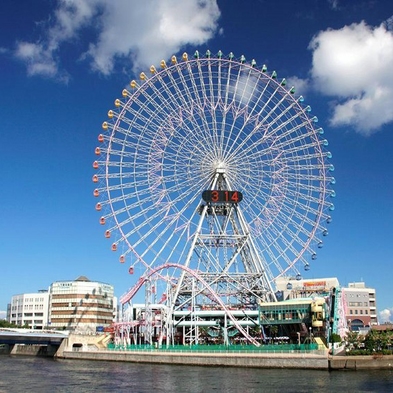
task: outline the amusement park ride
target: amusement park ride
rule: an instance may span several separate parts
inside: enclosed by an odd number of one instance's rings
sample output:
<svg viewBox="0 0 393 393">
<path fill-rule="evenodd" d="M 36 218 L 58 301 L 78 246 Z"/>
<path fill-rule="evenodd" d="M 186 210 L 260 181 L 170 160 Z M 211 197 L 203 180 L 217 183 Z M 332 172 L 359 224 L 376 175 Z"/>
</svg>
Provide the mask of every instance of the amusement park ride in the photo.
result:
<svg viewBox="0 0 393 393">
<path fill-rule="evenodd" d="M 109 110 L 95 154 L 93 182 L 98 184 L 93 194 L 99 199 L 95 209 L 101 213 L 100 224 L 106 226 L 105 237 L 112 239 L 112 250 L 120 253 L 119 262 L 127 264 L 128 271 L 136 280 L 130 290 L 121 297 L 122 320 L 113 325 L 117 338 L 128 342 L 164 345 L 193 344 L 221 339 L 226 344 L 240 340 L 257 345 L 273 330 L 274 318 L 265 318 L 264 307 L 281 307 L 286 304 L 276 287 L 276 280 L 284 278 L 301 279 L 300 269 L 309 270 L 328 232 L 335 193 L 331 188 L 335 181 L 331 174 L 335 167 L 328 162 L 332 155 L 327 149 L 328 142 L 323 137 L 323 129 L 317 126 L 317 117 L 310 114 L 311 109 L 287 82 L 254 61 L 247 62 L 244 56 L 237 58 L 231 53 L 226 57 L 220 52 L 214 56 L 209 50 L 202 56 L 197 51 L 191 58 L 185 52 L 178 60 L 174 55 L 168 64 L 162 60 L 159 69 L 152 65 L 148 73 L 142 72 L 114 103 L 114 109 Z M 292 307 L 285 332 L 290 336 L 309 320 L 313 333 L 328 331 L 326 323 L 311 324 L 317 314 L 311 310 L 313 299 L 309 300 L 309 311 L 305 315 L 297 313 L 300 308 Z M 144 304 L 134 304 L 136 293 L 144 291 Z M 318 303 L 330 316 L 331 310 Z"/>
</svg>

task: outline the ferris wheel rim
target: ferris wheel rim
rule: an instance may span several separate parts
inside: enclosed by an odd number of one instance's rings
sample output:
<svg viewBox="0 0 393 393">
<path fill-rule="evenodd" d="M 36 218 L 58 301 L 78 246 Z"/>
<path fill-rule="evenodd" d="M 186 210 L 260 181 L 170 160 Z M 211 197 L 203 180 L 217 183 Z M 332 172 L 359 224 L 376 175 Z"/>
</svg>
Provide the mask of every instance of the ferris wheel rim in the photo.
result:
<svg viewBox="0 0 393 393">
<path fill-rule="evenodd" d="M 194 181 L 198 179 L 199 193 L 207 186 L 209 178 L 202 178 L 203 171 L 197 172 L 190 164 L 198 162 L 210 176 L 220 165 L 225 167 L 235 184 L 244 179 L 243 183 L 248 190 L 255 191 L 255 187 L 251 182 L 257 179 L 259 185 L 271 186 L 270 190 L 266 191 L 264 195 L 268 201 L 263 203 L 256 201 L 257 207 L 265 209 L 266 217 L 255 213 L 256 208 L 248 206 L 251 215 L 255 214 L 255 224 L 252 220 L 254 234 L 261 243 L 268 240 L 260 240 L 264 237 L 269 237 L 268 242 L 275 247 L 274 251 L 265 246 L 265 254 L 273 259 L 281 258 L 287 264 L 271 277 L 272 279 L 287 273 L 299 260 L 303 260 L 303 254 L 310 250 L 310 245 L 314 242 L 318 233 L 326 231 L 325 227 L 321 227 L 321 221 L 329 217 L 326 212 L 333 205 L 327 202 L 327 197 L 329 193 L 328 184 L 331 178 L 327 175 L 329 168 L 326 162 L 327 154 L 324 150 L 324 140 L 318 139 L 319 130 L 312 125 L 316 118 L 308 116 L 307 111 L 298 96 L 295 100 L 293 88 L 286 89 L 282 79 L 279 83 L 275 74 L 268 75 L 266 69 L 256 69 L 253 61 L 249 63 L 242 59 L 236 60 L 232 57 L 224 58 L 222 56 L 201 58 L 185 59 L 183 54 L 183 61 L 179 62 L 172 58 L 170 65 L 166 65 L 159 71 L 151 67 L 151 76 L 140 73 L 140 85 L 135 81 L 131 81 L 129 90 L 123 90 L 123 101 L 116 100 L 114 105 L 121 108 L 116 115 L 112 114 L 115 120 L 112 124 L 104 121 L 103 130 L 111 130 L 112 134 L 104 137 L 107 143 L 105 147 L 107 154 L 101 165 L 105 165 L 105 172 L 99 176 L 106 181 L 105 187 L 99 188 L 99 193 L 107 192 L 107 200 L 103 202 L 110 209 L 104 218 L 110 218 L 114 223 L 109 231 L 112 233 L 117 232 L 120 236 L 113 243 L 116 247 L 124 242 L 127 248 L 122 255 L 132 253 L 137 261 L 142 263 L 146 269 L 152 269 L 159 261 L 153 256 L 152 262 L 145 261 L 145 255 L 136 250 L 143 241 L 148 241 L 162 226 L 162 221 L 156 220 L 159 214 L 172 225 L 169 229 L 175 229 L 183 237 L 187 237 L 187 233 L 194 225 L 190 219 L 195 216 L 195 212 L 190 216 L 181 216 L 201 196 L 195 195 L 186 203 L 181 200 L 179 177 L 188 190 L 192 192 Z M 242 70 L 249 72 L 248 81 L 258 75 L 265 75 L 267 79 L 283 96 L 275 102 L 277 107 L 288 98 L 291 108 L 296 107 L 303 119 L 303 123 L 295 125 L 300 128 L 304 127 L 307 131 L 312 142 L 298 146 L 294 143 L 302 143 L 301 139 L 295 142 L 287 137 L 291 132 L 275 140 L 272 135 L 265 132 L 266 143 L 271 140 L 276 144 L 275 148 L 279 153 L 270 151 L 263 157 L 267 162 L 271 163 L 270 172 L 266 169 L 260 168 L 249 170 L 253 158 L 262 159 L 261 152 L 255 149 L 255 141 L 249 142 L 252 138 L 248 135 L 242 137 L 241 133 L 246 129 L 235 123 L 242 116 L 247 116 L 246 109 L 241 107 L 242 100 L 248 99 L 247 103 L 251 103 L 256 107 L 260 101 L 243 97 L 252 97 L 256 87 L 251 92 L 247 91 L 248 87 L 247 82 L 236 82 L 234 92 L 224 91 L 228 95 L 241 94 L 238 106 L 225 106 L 223 100 L 216 103 L 215 110 L 219 111 L 230 119 L 234 118 L 232 126 L 239 132 L 236 136 L 234 131 L 227 140 L 219 140 L 223 147 L 221 150 L 215 147 L 214 153 L 208 155 L 207 146 L 212 145 L 220 139 L 219 131 L 213 136 L 209 135 L 208 129 L 199 123 L 193 122 L 192 115 L 174 115 L 181 106 L 175 107 L 176 101 L 168 101 L 171 92 L 176 92 L 179 103 L 184 103 L 185 98 L 180 96 L 182 92 L 195 100 L 193 109 L 195 114 L 202 118 L 202 121 L 214 127 L 213 115 L 209 116 L 203 113 L 208 107 L 209 102 L 197 97 L 196 92 L 207 94 L 209 87 L 204 90 L 193 90 L 195 97 L 185 89 L 176 91 L 174 86 L 169 87 L 169 81 L 173 83 L 175 73 L 185 86 L 195 85 L 195 80 L 184 82 L 187 75 L 181 71 L 193 69 L 201 75 L 202 66 L 210 69 L 221 64 L 238 72 L 238 78 Z M 144 159 L 143 165 L 136 162 L 137 154 L 127 156 L 131 143 L 127 138 L 130 138 L 124 126 L 127 116 L 136 116 L 140 113 L 139 121 L 146 121 L 149 126 L 156 126 L 160 124 L 162 128 L 154 134 L 146 128 L 145 137 L 150 138 L 151 146 L 144 145 L 141 132 L 138 142 L 138 152 L 144 154 L 153 151 L 152 146 L 161 147 L 161 153 Z M 188 146 L 182 150 L 174 151 L 162 147 L 167 141 L 171 126 L 165 129 L 164 121 L 170 122 L 181 121 L 186 128 L 189 138 L 197 145 L 193 151 L 189 146 L 190 141 L 185 138 L 181 140 L 182 146 Z M 314 221 L 309 217 L 303 221 L 300 213 L 292 213 L 288 198 L 284 196 L 284 190 L 291 196 L 299 208 L 305 209 L 300 201 L 308 194 L 296 192 L 295 185 L 304 187 L 310 193 L 316 193 L 312 185 L 313 180 L 324 185 L 320 188 L 318 197 L 309 197 L 307 201 L 307 207 L 315 216 Z M 138 203 L 148 205 L 146 211 L 140 211 L 135 215 L 139 219 L 145 218 L 151 225 L 148 234 L 143 233 L 144 226 L 140 224 L 136 225 L 130 230 L 126 231 L 127 226 L 132 220 L 131 216 L 127 218 L 128 222 L 122 216 L 129 207 L 126 202 L 126 198 L 135 198 L 136 202 L 131 205 L 131 209 L 136 209 Z M 134 183 L 138 189 L 133 193 L 126 194 L 114 186 L 113 180 L 130 177 L 130 184 Z M 161 111 L 153 112 L 149 105 L 158 98 L 167 98 L 168 106 L 171 110 L 170 115 L 165 117 L 165 112 Z M 160 168 L 149 178 L 138 177 L 142 174 L 135 170 L 136 165 L 141 170 L 146 170 L 147 166 Z M 285 219 L 292 220 L 292 228 L 285 227 L 289 234 L 284 237 L 281 244 L 277 243 L 274 237 L 282 234 Z M 312 145 L 318 151 L 306 158 L 296 157 L 297 149 L 311 149 Z M 199 127 L 197 131 L 204 135 L 201 142 L 197 144 L 196 138 L 191 131 L 196 123 Z M 197 161 L 196 149 L 202 155 L 210 156 L 210 166 L 204 162 Z M 291 237 L 300 236 L 304 238 L 301 249 L 294 247 L 294 241 Z M 159 201 L 155 202 L 149 194 L 148 187 L 152 190 L 160 190 Z M 132 157 L 134 161 L 127 164 L 134 167 L 134 172 L 127 172 L 127 167 L 123 159 Z M 224 157 L 225 147 L 231 143 L 236 144 L 234 151 L 229 150 L 231 154 Z M 182 172 L 178 162 L 187 163 L 190 171 L 188 175 Z M 167 78 L 168 84 L 162 83 L 159 90 L 154 84 L 162 78 Z M 245 159 L 245 165 L 236 167 L 237 173 L 233 168 L 233 162 L 240 162 Z M 289 123 L 298 118 L 294 116 L 282 119 Z M 311 170 L 318 168 L 319 176 L 313 176 Z M 279 133 L 284 126 L 277 125 L 275 133 Z M 115 152 L 113 146 L 122 144 L 122 148 Z M 287 167 L 291 160 L 295 163 L 290 171 Z M 165 159 L 170 160 L 170 164 L 165 168 L 163 163 Z M 136 103 L 139 107 L 139 112 L 130 107 Z M 271 235 L 258 229 L 260 224 L 264 231 L 271 230 Z M 110 171 L 119 167 L 123 167 L 119 173 Z M 113 158 L 113 154 L 118 154 L 120 158 L 118 162 Z M 286 158 L 278 162 L 277 153 Z M 154 99 L 150 98 L 147 92 L 156 94 Z M 140 237 L 136 242 L 129 239 L 134 236 Z M 302 226 L 311 226 L 313 222 L 312 228 L 306 231 Z M 312 163 L 320 159 L 320 167 Z M 171 200 L 171 194 L 179 194 L 175 199 Z M 280 114 L 280 118 L 290 111 L 286 108 L 284 114 Z M 149 114 L 157 117 L 150 119 L 146 118 Z M 286 185 L 282 173 L 287 174 Z M 286 253 L 295 254 L 293 258 L 288 257 Z M 298 178 L 304 169 L 303 179 Z M 273 227 L 278 220 L 280 227 Z M 170 170 L 178 171 L 170 176 Z M 118 208 L 119 204 L 124 204 L 123 209 Z M 263 176 L 271 178 L 263 181 Z M 160 185 L 167 180 L 165 187 Z M 152 213 L 153 219 L 146 214 Z M 163 245 L 158 252 L 163 252 Z M 308 172 L 303 168 L 310 167 Z M 269 110 L 274 113 L 273 106 Z M 153 245 L 159 241 L 154 239 Z M 205 79 L 200 76 L 200 82 Z M 300 163 L 297 169 L 296 162 Z M 141 101 L 142 95 L 145 101 Z M 259 135 L 255 129 L 255 135 Z M 265 121 L 269 119 L 266 115 Z"/>
</svg>

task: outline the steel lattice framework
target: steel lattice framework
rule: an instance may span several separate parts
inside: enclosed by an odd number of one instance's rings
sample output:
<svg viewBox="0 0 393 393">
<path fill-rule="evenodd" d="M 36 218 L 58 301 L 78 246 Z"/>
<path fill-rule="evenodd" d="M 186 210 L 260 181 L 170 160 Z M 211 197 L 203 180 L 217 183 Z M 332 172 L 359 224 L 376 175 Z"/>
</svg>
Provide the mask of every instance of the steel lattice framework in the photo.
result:
<svg viewBox="0 0 393 393">
<path fill-rule="evenodd" d="M 266 66 L 258 67 L 255 61 L 247 62 L 243 55 L 239 60 L 232 55 L 212 55 L 209 51 L 202 57 L 197 51 L 191 59 L 185 52 L 179 61 L 174 55 L 168 64 L 163 60 L 159 69 L 151 65 L 149 73 L 142 73 L 122 93 L 122 99 L 115 99 L 115 108 L 109 111 L 96 149 L 97 159 L 92 166 L 97 170 L 92 180 L 98 185 L 93 194 L 100 199 L 95 208 L 102 213 L 100 223 L 107 226 L 105 237 L 113 239 L 112 250 L 120 252 L 120 262 L 126 262 L 139 279 L 131 290 L 121 298 L 127 304 L 154 270 L 157 281 L 163 282 L 161 302 L 168 305 L 168 326 L 178 310 L 224 309 L 229 316 L 231 309 L 255 309 L 258 302 L 276 300 L 274 280 L 280 276 L 300 277 L 300 267 L 309 268 L 323 242 L 334 206 L 330 198 L 336 196 L 329 184 L 334 184 L 333 167 L 328 161 L 331 156 L 316 117 L 310 114 L 311 108 L 274 72 L 268 72 Z M 201 198 L 204 191 L 214 192 L 213 198 Z"/>
</svg>

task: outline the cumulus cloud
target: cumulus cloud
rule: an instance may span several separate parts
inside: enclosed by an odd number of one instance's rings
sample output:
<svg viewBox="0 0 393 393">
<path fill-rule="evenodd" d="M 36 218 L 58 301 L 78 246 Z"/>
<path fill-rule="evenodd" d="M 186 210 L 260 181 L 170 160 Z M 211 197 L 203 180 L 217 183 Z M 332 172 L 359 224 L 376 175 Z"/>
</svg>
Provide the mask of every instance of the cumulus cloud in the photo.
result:
<svg viewBox="0 0 393 393">
<path fill-rule="evenodd" d="M 53 58 L 53 53 L 41 44 L 36 44 L 25 42 L 20 42 L 15 53 L 16 57 L 26 62 L 29 75 L 45 75 L 51 77 L 58 75 L 58 68 L 56 62 Z"/>
<path fill-rule="evenodd" d="M 126 1 L 111 4 L 102 20 L 102 29 L 97 42 L 91 44 L 88 53 L 92 59 L 94 68 L 105 74 L 112 73 L 115 57 L 125 57 L 132 55 L 134 67 L 139 68 L 169 57 L 172 54 L 177 52 L 185 44 L 200 45 L 212 38 L 217 29 L 217 22 L 220 14 L 216 1 L 210 0 L 200 1 L 196 0 L 188 1 L 166 0 L 162 1 L 149 0 L 137 3 Z"/>
<path fill-rule="evenodd" d="M 313 52 L 312 61 L 311 77 L 314 88 L 323 94 L 334 97 L 331 122 L 332 126 L 350 126 L 363 135 L 369 135 L 376 132 L 384 125 L 393 121 L 393 34 L 388 27 L 391 23 L 386 22 L 377 27 L 368 26 L 365 21 L 335 30 L 331 29 L 319 32 L 311 41 L 310 48 Z"/>
<path fill-rule="evenodd" d="M 380 323 L 393 322 L 393 308 L 389 309 L 385 309 L 379 312 L 379 321 Z"/>
<path fill-rule="evenodd" d="M 28 74 L 33 76 L 38 75 L 60 79 L 64 81 L 68 81 L 68 75 L 64 70 L 60 70 L 59 65 L 58 55 L 61 45 L 73 39 L 76 39 L 81 29 L 89 25 L 99 9 L 100 1 L 91 1 L 59 0 L 58 7 L 51 16 L 48 23 L 43 23 L 46 27 L 44 34 L 45 38 L 35 42 L 28 42 L 22 41 L 17 43 L 17 47 L 15 52 L 15 56 L 26 63 Z"/>
<path fill-rule="evenodd" d="M 385 26 L 387 30 L 392 31 L 393 31 L 393 16 L 391 16 L 391 17 L 387 19 L 384 23 Z"/>
<path fill-rule="evenodd" d="M 142 2 L 137 0 L 120 0 L 113 2 L 102 0 L 58 0 L 57 8 L 45 24 L 44 39 L 36 42 L 18 42 L 15 56 L 26 63 L 29 74 L 67 79 L 67 75 L 61 68 L 59 61 L 59 52 L 65 43 L 80 41 L 85 32 L 89 31 L 89 37 L 93 37 L 86 47 L 79 57 L 90 62 L 92 69 L 106 75 L 113 72 L 116 61 L 121 59 L 127 61 L 129 66 L 138 69 L 167 58 L 187 44 L 198 45 L 205 43 L 217 33 L 220 12 L 216 0 L 190 0 L 186 1 L 170 0 L 146 0 Z"/>
<path fill-rule="evenodd" d="M 306 78 L 302 79 L 296 76 L 292 76 L 292 77 L 287 78 L 287 86 L 290 87 L 294 86 L 296 90 L 296 93 L 301 94 L 305 94 L 309 91 L 310 87 L 310 80 Z"/>
<path fill-rule="evenodd" d="M 0 309 L 0 320 L 2 320 L 6 318 L 6 311 L 1 311 Z"/>
</svg>

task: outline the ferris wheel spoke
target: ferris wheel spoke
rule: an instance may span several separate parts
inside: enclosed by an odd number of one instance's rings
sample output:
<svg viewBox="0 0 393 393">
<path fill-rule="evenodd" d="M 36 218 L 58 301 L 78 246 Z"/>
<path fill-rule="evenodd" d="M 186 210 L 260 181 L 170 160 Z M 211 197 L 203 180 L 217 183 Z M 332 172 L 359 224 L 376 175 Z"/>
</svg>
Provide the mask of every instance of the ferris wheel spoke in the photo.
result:
<svg viewBox="0 0 393 393">
<path fill-rule="evenodd" d="M 272 245 L 276 249 L 278 253 L 277 255 L 278 259 L 283 258 L 287 258 L 287 254 L 286 251 L 289 250 L 292 256 L 299 255 L 299 250 L 293 246 L 293 241 L 288 240 L 286 236 L 282 236 L 281 230 L 281 226 L 279 230 L 276 226 L 272 226 L 271 229 L 272 234 L 276 236 L 276 239 L 279 239 L 283 246 L 282 248 L 277 242 L 277 240 L 273 240 L 271 237 Z M 294 234 L 290 229 L 286 228 L 288 235 L 294 236 Z M 297 243 L 301 246 L 306 245 L 299 239 L 297 239 Z M 292 259 L 288 259 L 287 263 L 289 267 L 293 262 Z M 292 237 L 292 239 L 296 239 L 295 237 Z"/>
<path fill-rule="evenodd" d="M 147 110 L 146 114 L 141 111 L 141 104 L 137 99 L 135 104 L 138 108 L 134 108 L 129 102 L 130 100 L 132 104 L 132 96 L 128 99 L 128 103 L 124 105 L 123 109 L 116 118 L 115 123 L 111 126 L 121 135 L 130 136 L 134 132 L 138 131 L 137 124 L 150 124 L 153 128 L 158 127 L 165 122 L 165 118 L 160 117 L 162 116 L 161 112 L 166 113 L 158 108 L 154 115 L 149 117 L 153 112 L 149 110 Z M 121 124 L 122 123 L 126 124 L 129 127 L 124 128 Z"/>
<path fill-rule="evenodd" d="M 169 233 L 169 241 L 176 231 L 173 230 L 172 225 L 179 221 L 180 217 L 180 214 L 173 214 L 171 218 L 170 216 L 167 220 L 163 219 L 159 221 L 153 225 L 149 225 L 147 221 L 148 227 L 143 236 L 140 236 L 134 244 L 136 246 L 148 239 L 151 238 L 151 235 L 154 235 L 152 242 L 149 242 L 149 248 L 154 246 L 158 241 L 161 241 L 161 238 L 166 238 Z M 148 250 L 147 248 L 146 251 L 140 255 L 143 259 Z M 158 227 L 162 230 L 157 231 Z M 156 255 L 160 255 L 159 251 Z M 163 224 L 165 226 L 162 228 Z"/>
<path fill-rule="evenodd" d="M 164 98 L 160 92 L 156 88 L 154 84 L 152 84 L 152 88 L 160 98 L 161 102 L 165 102 L 170 104 L 172 108 L 178 108 L 180 103 L 182 106 L 182 111 L 176 111 L 176 109 L 173 109 L 172 114 L 173 112 L 174 119 L 177 118 L 177 123 L 181 125 L 183 129 L 188 130 L 188 135 L 192 135 L 192 129 L 187 124 L 183 118 L 183 113 L 190 112 L 189 107 L 190 103 L 194 103 L 192 98 L 186 81 L 182 77 L 183 87 L 183 91 L 180 90 L 179 86 L 173 83 L 172 85 L 175 90 L 175 95 L 168 89 L 167 84 L 162 78 L 161 73 L 157 73 L 157 78 L 160 82 L 164 89 L 167 94 L 167 98 Z M 170 80 L 173 81 L 172 73 L 168 71 L 167 75 L 168 75 Z M 181 75 L 181 69 L 179 66 L 179 72 Z M 188 97 L 188 100 L 185 100 L 184 96 Z M 203 114 L 203 109 L 199 111 Z"/>
<path fill-rule="evenodd" d="M 266 234 L 266 242 L 264 242 L 264 246 L 262 250 L 262 254 L 266 256 L 270 270 L 272 269 L 272 266 L 274 266 L 275 272 L 273 272 L 273 276 L 277 277 L 281 275 L 286 269 L 292 265 L 292 259 L 286 254 L 282 254 L 281 248 L 276 249 L 276 245 L 271 232 Z"/>
<path fill-rule="evenodd" d="M 175 81 L 171 68 L 166 69 L 167 71 L 167 75 L 171 83 L 171 87 L 173 88 L 176 93 L 176 97 L 180 98 L 183 108 L 188 108 L 190 107 L 198 110 L 198 114 L 204 121 L 197 124 L 202 127 L 200 130 L 205 137 L 210 137 L 210 133 L 208 131 L 205 126 L 206 122 L 204 115 L 203 105 L 199 99 L 198 90 L 195 84 L 192 83 L 192 79 L 188 84 L 183 75 L 182 70 L 184 66 L 180 67 L 179 64 L 176 64 L 175 69 L 177 70 L 183 91 L 179 89 L 180 84 Z M 192 70 L 189 74 L 189 77 L 193 76 Z M 196 120 L 192 115 L 191 117 L 192 121 Z M 191 134 L 192 134 L 192 130 L 189 130 Z M 171 96 L 170 92 L 167 93 Z M 188 68 L 190 67 L 188 63 Z"/>
<path fill-rule="evenodd" d="M 181 234 L 177 231 L 168 232 L 168 236 L 166 236 L 166 240 L 150 262 L 149 267 L 152 268 L 156 264 L 158 259 L 161 257 L 165 250 L 167 250 L 171 241 L 174 240 L 176 241 L 172 248 L 170 246 L 170 253 L 164 258 L 168 261 L 170 261 L 174 254 L 175 250 L 177 250 L 178 246 L 180 242 L 185 240 L 185 234 L 189 227 L 185 226 L 181 229 Z M 151 245 L 153 247 L 160 239 L 156 238 Z M 181 259 L 183 258 L 184 251 L 179 253 L 179 258 Z M 144 257 L 144 254 L 141 256 Z"/>
<path fill-rule="evenodd" d="M 201 75 L 201 65 L 199 61 L 197 61 L 196 67 L 198 70 L 198 74 L 200 85 L 199 89 L 197 85 L 196 75 L 190 70 L 191 66 L 188 67 L 188 71 L 190 75 L 190 80 L 193 87 L 193 92 L 200 92 L 200 94 L 195 94 L 195 98 L 197 102 L 198 108 L 206 108 L 207 110 L 202 111 L 201 115 L 202 123 L 203 130 L 205 135 L 208 135 L 208 139 L 210 148 L 214 150 L 214 154 L 218 155 L 217 154 L 217 148 L 216 131 L 213 126 L 213 129 L 209 129 L 208 124 L 209 126 L 210 122 L 207 118 L 207 113 L 210 109 L 208 106 L 209 101 L 205 86 L 203 75 Z M 212 102 L 214 102 L 214 96 L 210 97 Z M 211 117 L 214 118 L 214 115 Z M 202 95 L 202 97 L 199 96 Z"/>
<path fill-rule="evenodd" d="M 298 220 L 303 221 L 311 227 L 315 226 L 315 218 L 313 219 L 309 217 L 317 217 L 318 213 L 318 209 L 312 208 L 313 207 L 308 207 L 307 212 L 309 214 L 303 214 L 298 210 L 290 210 L 290 206 L 287 205 L 289 204 L 284 204 L 282 209 L 288 213 L 292 213 Z"/>
<path fill-rule="evenodd" d="M 297 243 L 301 245 L 303 249 L 307 246 L 303 239 L 306 238 L 307 240 L 310 236 L 310 232 L 302 225 L 299 225 L 297 221 L 293 218 L 295 217 L 293 212 L 286 214 L 281 208 L 280 213 L 277 217 L 279 224 L 282 225 L 287 222 L 291 222 L 291 227 L 296 229 L 295 233 L 288 225 L 287 229 L 288 233 L 291 238 L 297 239 Z M 299 221 L 303 224 L 304 220 L 302 219 Z"/>
<path fill-rule="evenodd" d="M 289 135 L 284 135 L 282 142 L 276 142 L 274 148 L 279 150 L 285 152 L 284 157 L 292 154 L 297 153 L 300 158 L 303 156 L 298 154 L 302 152 L 303 148 L 306 154 L 308 149 L 313 149 L 313 157 L 319 157 L 323 154 L 322 147 L 325 141 L 317 142 L 317 145 L 315 141 L 314 141 L 306 145 L 305 142 L 306 138 L 308 138 L 312 135 L 312 131 L 309 130 L 307 133 L 302 133 L 296 136 L 292 135 L 291 139 L 283 139 Z M 316 146 L 318 148 L 315 150 Z"/>
<path fill-rule="evenodd" d="M 255 125 L 253 130 L 247 134 L 245 139 L 237 147 L 232 153 L 234 155 L 238 153 L 239 151 L 243 150 L 245 143 L 246 143 L 256 134 L 262 129 L 266 129 L 265 130 L 269 129 L 271 124 L 266 124 L 266 120 L 271 114 L 270 112 L 269 114 L 265 116 L 262 120 L 260 118 L 258 121 L 259 124 Z M 289 111 L 291 110 L 294 104 L 291 104 L 282 111 L 280 112 L 279 117 L 277 121 Z M 247 126 L 247 120 L 243 125 L 241 131 Z M 261 95 L 255 104 L 255 106 L 258 104 L 260 99 L 261 99 L 262 95 Z M 285 95 L 280 102 L 279 103 L 283 102 L 285 98 Z M 260 117 L 258 116 L 261 112 L 261 110 L 256 117 Z M 264 137 L 267 134 L 265 133 Z M 274 134 L 274 131 L 273 133 L 270 134 Z M 274 107 L 273 110 L 275 109 Z"/>
<path fill-rule="evenodd" d="M 173 231 L 170 225 L 166 226 L 165 232 L 160 232 L 160 236 L 154 237 L 148 247 L 142 252 L 141 256 L 142 260 L 149 251 L 151 247 L 153 247 L 160 242 L 164 244 L 155 254 L 152 260 L 150 261 L 149 266 L 152 267 L 158 260 L 162 259 L 166 260 L 170 260 L 173 256 L 178 247 L 177 247 L 182 240 L 188 240 L 184 238 L 186 233 L 189 229 L 187 223 L 178 228 L 178 231 L 176 227 Z M 179 252 L 179 256 L 184 255 L 185 249 Z M 176 241 L 174 245 L 173 243 L 171 248 L 169 246 L 174 238 Z M 168 254 L 167 252 L 169 248 L 170 252 Z M 172 225 L 174 221 L 173 220 Z M 163 242 L 166 239 L 164 243 Z"/>
<path fill-rule="evenodd" d="M 239 132 L 238 125 L 238 120 L 242 115 L 242 111 L 237 108 L 236 109 L 235 101 L 235 97 L 237 89 L 238 83 L 238 79 L 240 75 L 240 68 L 238 72 L 238 77 L 236 80 L 234 88 L 235 93 L 233 93 L 232 104 L 231 106 L 233 118 L 234 119 L 232 123 L 228 128 L 228 135 L 227 142 L 224 146 L 224 152 L 229 155 L 230 155 L 232 151 L 232 147 L 236 145 L 238 139 L 241 134 L 241 132 Z"/>
<path fill-rule="evenodd" d="M 135 227 L 134 231 L 127 233 L 127 237 L 134 235 L 136 231 L 137 233 L 144 226 L 148 226 L 150 222 L 160 216 L 167 216 L 169 209 L 171 211 L 178 201 L 174 200 L 169 203 L 165 203 L 161 206 L 156 206 L 150 205 L 152 206 L 147 207 L 139 213 L 133 216 L 134 220 L 139 217 L 146 214 L 147 211 L 152 210 L 156 210 L 156 212 L 148 217 L 144 222 Z M 169 221 L 169 223 L 176 221 L 189 207 L 197 197 L 196 194 L 193 198 L 192 196 L 187 203 L 185 203 L 181 210 L 178 210 L 173 216 L 172 221 Z"/>
</svg>

